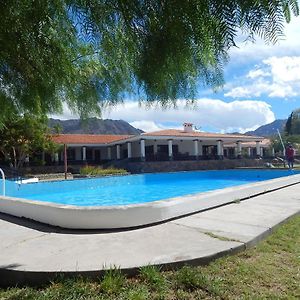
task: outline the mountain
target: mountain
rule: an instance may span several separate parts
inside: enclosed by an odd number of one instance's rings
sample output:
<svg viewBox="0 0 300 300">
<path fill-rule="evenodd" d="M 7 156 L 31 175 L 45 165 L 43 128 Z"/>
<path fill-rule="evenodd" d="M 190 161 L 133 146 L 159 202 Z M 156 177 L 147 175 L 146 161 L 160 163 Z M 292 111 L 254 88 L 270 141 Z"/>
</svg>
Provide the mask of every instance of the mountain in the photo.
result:
<svg viewBox="0 0 300 300">
<path fill-rule="evenodd" d="M 253 131 L 246 132 L 245 134 L 248 135 L 263 136 L 267 137 L 278 134 L 277 133 L 277 129 L 282 132 L 284 129 L 287 119 L 280 119 L 276 120 L 271 123 L 261 126 L 255 130 Z"/>
<path fill-rule="evenodd" d="M 133 135 L 137 135 L 144 132 L 143 131 L 132 126 L 128 123 L 122 120 L 117 120 L 105 119 L 105 120 L 94 118 L 90 118 L 83 121 L 79 119 L 64 120 L 54 119 L 50 118 L 48 124 L 49 127 L 55 131 L 55 127 L 60 127 L 60 133 L 65 133 L 65 134 L 69 133 L 78 134 L 113 134 L 124 135 L 128 134 Z"/>
</svg>

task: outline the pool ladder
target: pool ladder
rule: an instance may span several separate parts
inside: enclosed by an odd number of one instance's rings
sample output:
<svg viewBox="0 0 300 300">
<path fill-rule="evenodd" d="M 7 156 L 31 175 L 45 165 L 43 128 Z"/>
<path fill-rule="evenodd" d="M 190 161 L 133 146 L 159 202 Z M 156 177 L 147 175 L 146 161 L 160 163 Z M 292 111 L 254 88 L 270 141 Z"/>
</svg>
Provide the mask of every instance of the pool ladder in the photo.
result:
<svg viewBox="0 0 300 300">
<path fill-rule="evenodd" d="M 5 196 L 5 176 L 4 172 L 0 167 L 0 172 L 2 176 L 3 184 L 3 196 Z"/>
</svg>

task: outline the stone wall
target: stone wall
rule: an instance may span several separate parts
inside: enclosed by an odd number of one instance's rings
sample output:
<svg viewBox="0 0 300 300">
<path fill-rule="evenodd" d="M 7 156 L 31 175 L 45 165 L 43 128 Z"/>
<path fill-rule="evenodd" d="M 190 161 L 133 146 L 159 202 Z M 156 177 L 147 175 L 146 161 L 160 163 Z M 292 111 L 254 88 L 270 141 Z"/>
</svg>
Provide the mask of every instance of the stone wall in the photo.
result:
<svg viewBox="0 0 300 300">
<path fill-rule="evenodd" d="M 147 173 L 166 172 L 179 171 L 202 170 L 215 170 L 232 169 L 242 167 L 261 167 L 265 164 L 266 160 L 260 159 L 225 159 L 223 160 L 216 160 L 172 161 L 160 161 L 138 162 L 131 162 L 127 160 L 124 160 L 109 162 L 104 165 L 104 167 L 113 166 L 117 168 L 127 169 L 126 170 L 131 173 Z M 38 166 L 25 168 L 21 171 L 26 174 L 31 174 L 64 173 L 64 165 L 59 165 L 57 166 Z M 75 174 L 79 172 L 81 165 L 68 165 L 68 172 Z"/>
<path fill-rule="evenodd" d="M 22 168 L 21 172 L 25 174 L 49 174 L 60 173 L 64 173 L 64 165 L 57 165 L 53 166 L 36 166 L 26 167 Z M 73 173 L 79 173 L 80 167 L 80 165 L 68 165 L 68 172 Z"/>
<path fill-rule="evenodd" d="M 232 169 L 242 167 L 262 167 L 266 161 L 257 159 L 235 159 L 233 160 L 210 160 L 188 161 L 163 161 L 141 162 L 134 162 L 116 161 L 112 164 L 118 168 L 123 168 L 132 173 L 142 173 L 163 172 L 180 171 L 203 170 L 215 170 Z"/>
</svg>

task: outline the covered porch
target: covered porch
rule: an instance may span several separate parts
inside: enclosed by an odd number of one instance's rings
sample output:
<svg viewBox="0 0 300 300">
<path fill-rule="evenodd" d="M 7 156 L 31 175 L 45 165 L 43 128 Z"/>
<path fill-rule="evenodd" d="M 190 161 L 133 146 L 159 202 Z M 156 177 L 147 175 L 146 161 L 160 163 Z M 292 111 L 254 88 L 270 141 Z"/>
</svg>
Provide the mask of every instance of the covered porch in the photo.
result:
<svg viewBox="0 0 300 300">
<path fill-rule="evenodd" d="M 142 134 L 138 136 L 129 136 L 116 138 L 110 142 L 104 142 L 104 135 L 98 135 L 98 143 L 92 143 L 87 139 L 84 143 L 73 142 L 66 137 L 61 136 L 61 141 L 66 147 L 66 153 L 69 164 L 102 164 L 111 161 L 117 161 L 121 160 L 128 161 L 174 161 L 197 160 L 217 160 L 246 158 L 271 157 L 275 155 L 270 146 L 263 138 L 238 135 L 212 134 L 196 132 L 188 135 L 184 132 L 175 132 L 171 135 L 167 135 L 162 131 L 154 133 L 146 134 Z M 54 155 L 53 163 L 63 163 L 65 152 L 63 151 Z"/>
</svg>

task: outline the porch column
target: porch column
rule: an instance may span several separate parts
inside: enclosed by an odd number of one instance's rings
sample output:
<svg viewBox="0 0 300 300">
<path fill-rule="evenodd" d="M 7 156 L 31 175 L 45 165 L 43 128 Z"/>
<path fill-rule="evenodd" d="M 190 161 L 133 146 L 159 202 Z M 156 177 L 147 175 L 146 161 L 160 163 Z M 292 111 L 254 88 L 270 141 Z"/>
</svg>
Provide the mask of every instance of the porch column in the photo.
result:
<svg viewBox="0 0 300 300">
<path fill-rule="evenodd" d="M 273 148 L 272 147 L 271 152 L 272 157 L 275 157 L 275 149 Z"/>
<path fill-rule="evenodd" d="M 82 147 L 82 160 L 85 161 L 86 161 L 86 147 Z"/>
<path fill-rule="evenodd" d="M 260 154 L 262 158 L 264 155 L 264 151 L 263 147 L 260 147 Z"/>
<path fill-rule="evenodd" d="M 172 139 L 168 140 L 168 150 L 169 160 L 172 160 L 173 158 L 173 153 L 172 144 L 172 140 L 170 140 Z"/>
<path fill-rule="evenodd" d="M 117 143 L 116 148 L 117 159 L 118 161 L 121 157 L 120 152 L 120 145 L 118 144 Z"/>
<path fill-rule="evenodd" d="M 111 160 L 111 147 L 108 147 L 107 150 L 107 156 L 108 160 Z"/>
<path fill-rule="evenodd" d="M 132 156 L 132 149 L 131 145 L 132 147 L 131 142 L 128 142 L 127 145 L 127 150 L 128 158 L 130 159 Z"/>
<path fill-rule="evenodd" d="M 195 140 L 193 141 L 194 143 L 194 155 L 196 158 L 197 160 L 199 155 L 198 140 Z"/>
<path fill-rule="evenodd" d="M 248 147 L 248 157 L 251 157 L 251 147 Z"/>
<path fill-rule="evenodd" d="M 261 155 L 260 150 L 260 141 L 256 141 L 256 155 L 259 156 Z"/>
<path fill-rule="evenodd" d="M 218 158 L 222 159 L 224 155 L 223 147 L 223 143 L 222 140 L 218 140 L 217 143 L 217 152 Z"/>
<path fill-rule="evenodd" d="M 157 143 L 155 140 L 153 146 L 154 155 L 158 154 L 157 153 L 158 147 L 157 148 Z"/>
<path fill-rule="evenodd" d="M 237 157 L 241 157 L 242 151 L 241 142 L 239 141 L 237 141 Z"/>
<path fill-rule="evenodd" d="M 142 139 L 140 141 L 140 156 L 142 161 L 146 160 L 145 159 L 145 141 L 146 140 Z"/>
<path fill-rule="evenodd" d="M 198 154 L 199 156 L 203 156 L 203 148 L 202 141 L 199 141 L 198 150 Z"/>
</svg>

